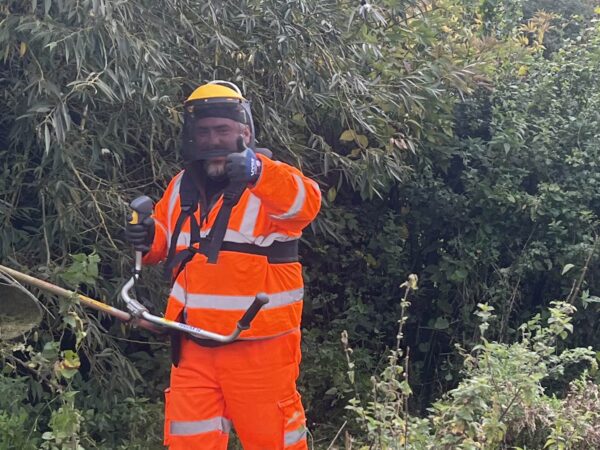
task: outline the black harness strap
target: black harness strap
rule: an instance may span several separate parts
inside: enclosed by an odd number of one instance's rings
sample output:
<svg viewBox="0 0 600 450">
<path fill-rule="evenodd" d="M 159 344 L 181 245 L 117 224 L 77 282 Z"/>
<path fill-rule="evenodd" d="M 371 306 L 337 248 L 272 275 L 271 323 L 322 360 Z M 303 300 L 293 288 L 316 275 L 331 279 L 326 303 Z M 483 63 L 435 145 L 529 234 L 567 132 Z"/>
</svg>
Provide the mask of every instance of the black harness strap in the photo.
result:
<svg viewBox="0 0 600 450">
<path fill-rule="evenodd" d="M 207 262 L 211 264 L 216 264 L 218 257 L 228 225 L 233 207 L 238 203 L 247 185 L 240 183 L 227 185 L 223 193 L 223 202 L 210 232 L 205 241 L 205 245 L 201 245 L 200 248 L 204 247 L 205 253 L 203 252 L 207 257 Z"/>
<path fill-rule="evenodd" d="M 180 273 L 183 268 L 194 256 L 193 248 L 193 244 L 200 241 L 200 237 L 199 226 L 194 215 L 198 207 L 199 197 L 199 192 L 192 179 L 193 175 L 184 170 L 180 184 L 179 192 L 181 212 L 177 220 L 170 242 L 168 254 L 165 263 L 165 277 L 171 278 L 173 270 L 178 267 L 178 271 L 174 278 Z M 188 218 L 190 219 L 190 244 L 187 250 L 176 253 L 178 239 L 183 225 Z"/>
<path fill-rule="evenodd" d="M 246 188 L 246 183 L 229 184 L 223 191 L 223 202 L 211 230 L 206 238 L 201 238 L 200 231 L 200 225 L 196 219 L 195 214 L 198 208 L 200 194 L 197 186 L 193 179 L 194 175 L 191 171 L 185 170 L 182 176 L 179 192 L 181 212 L 177 220 L 170 242 L 169 249 L 165 264 L 165 274 L 169 279 L 173 274 L 173 270 L 178 269 L 173 279 L 179 275 L 189 261 L 198 253 L 205 255 L 209 264 L 216 264 L 220 250 L 267 256 L 269 263 L 286 263 L 298 261 L 298 241 L 275 242 L 269 246 L 263 247 L 257 245 L 229 242 L 223 242 L 227 230 L 232 210 L 239 201 Z M 177 252 L 177 242 L 183 226 L 188 217 L 190 221 L 190 242 L 187 249 Z M 208 211 L 202 211 L 203 216 L 208 215 Z M 262 149 L 257 149 L 257 152 L 263 153 Z"/>
</svg>

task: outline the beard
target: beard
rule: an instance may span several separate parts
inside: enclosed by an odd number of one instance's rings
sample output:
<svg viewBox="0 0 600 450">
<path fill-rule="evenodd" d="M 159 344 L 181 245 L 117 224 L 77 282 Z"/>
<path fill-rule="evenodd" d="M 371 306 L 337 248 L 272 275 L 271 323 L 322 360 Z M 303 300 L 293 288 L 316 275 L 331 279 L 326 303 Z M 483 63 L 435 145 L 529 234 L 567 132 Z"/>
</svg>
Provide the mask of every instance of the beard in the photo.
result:
<svg viewBox="0 0 600 450">
<path fill-rule="evenodd" d="M 214 158 L 216 159 L 211 159 L 204 162 L 204 168 L 206 173 L 209 177 L 214 179 L 218 179 L 222 178 L 225 174 L 225 165 L 226 161 L 225 158 Z"/>
</svg>

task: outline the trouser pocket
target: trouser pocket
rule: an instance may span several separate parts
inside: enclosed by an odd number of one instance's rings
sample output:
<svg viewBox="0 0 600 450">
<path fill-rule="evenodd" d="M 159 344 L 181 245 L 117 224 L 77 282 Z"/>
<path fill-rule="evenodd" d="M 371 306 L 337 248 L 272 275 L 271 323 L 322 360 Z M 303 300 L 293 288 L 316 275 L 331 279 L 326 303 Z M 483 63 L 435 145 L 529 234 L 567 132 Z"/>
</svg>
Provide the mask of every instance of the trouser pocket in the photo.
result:
<svg viewBox="0 0 600 450">
<path fill-rule="evenodd" d="M 307 432 L 306 421 L 304 411 L 299 393 L 295 392 L 293 395 L 278 402 L 278 406 L 282 413 L 283 419 L 283 448 L 287 450 L 299 450 L 307 448 Z"/>
<path fill-rule="evenodd" d="M 219 401 L 220 397 L 214 398 L 215 393 L 210 390 L 195 388 L 181 388 L 172 386 L 165 391 L 165 403 L 164 444 L 172 450 L 188 450 L 192 449 L 213 450 L 226 450 L 231 425 L 231 421 L 224 415 L 222 406 Z"/>
</svg>

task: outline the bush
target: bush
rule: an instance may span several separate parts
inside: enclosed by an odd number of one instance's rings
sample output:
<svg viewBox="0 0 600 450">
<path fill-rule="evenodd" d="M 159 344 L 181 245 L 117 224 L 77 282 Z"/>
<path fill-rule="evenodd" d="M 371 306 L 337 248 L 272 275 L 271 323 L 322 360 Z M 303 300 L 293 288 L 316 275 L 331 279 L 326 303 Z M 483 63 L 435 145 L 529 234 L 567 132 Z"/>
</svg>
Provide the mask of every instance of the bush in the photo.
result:
<svg viewBox="0 0 600 450">
<path fill-rule="evenodd" d="M 500 449 L 510 448 L 589 449 L 596 448 L 599 436 L 597 426 L 600 416 L 599 409 L 598 386 L 591 382 L 587 370 L 580 371 L 578 378 L 568 384 L 567 395 L 561 398 L 550 393 L 544 384 L 551 380 L 564 378 L 566 369 L 586 363 L 594 373 L 597 369 L 596 354 L 591 348 L 561 348 L 562 342 L 573 330 L 572 317 L 576 310 L 570 303 L 552 302 L 545 319 L 539 313 L 519 328 L 521 337 L 518 341 L 510 344 L 490 341 L 484 335 L 494 320 L 493 307 L 481 303 L 476 314 L 481 321 L 479 343 L 468 352 L 458 348 L 463 358 L 462 378 L 457 387 L 449 391 L 433 404 L 425 418 L 412 415 L 408 408 L 408 397 L 412 394 L 406 372 L 409 351 L 400 347 L 406 316 L 401 316 L 397 348 L 389 352 L 389 363 L 379 377 L 372 377 L 373 387 L 371 396 L 353 398 L 348 407 L 356 416 L 357 421 L 362 430 L 361 437 L 350 440 L 362 447 L 379 449 L 449 450 Z M 354 369 L 347 335 L 343 335 L 352 381 Z M 406 295 L 401 303 L 404 311 L 409 305 Z"/>
</svg>

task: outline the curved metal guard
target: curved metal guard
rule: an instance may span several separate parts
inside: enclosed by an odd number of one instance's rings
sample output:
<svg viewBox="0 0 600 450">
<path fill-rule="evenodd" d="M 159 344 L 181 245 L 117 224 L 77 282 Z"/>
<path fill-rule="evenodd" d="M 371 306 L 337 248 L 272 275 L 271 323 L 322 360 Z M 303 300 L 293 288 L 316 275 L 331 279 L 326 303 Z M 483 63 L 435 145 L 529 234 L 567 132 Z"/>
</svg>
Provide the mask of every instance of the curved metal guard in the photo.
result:
<svg viewBox="0 0 600 450">
<path fill-rule="evenodd" d="M 135 317 L 144 319 L 159 326 L 177 330 L 199 338 L 209 339 L 223 343 L 228 343 L 237 339 L 241 332 L 249 328 L 251 322 L 263 306 L 269 302 L 268 296 L 263 293 L 259 293 L 237 324 L 236 329 L 232 331 L 229 335 L 223 335 L 205 330 L 200 328 L 152 315 L 144 306 L 131 296 L 130 292 L 134 286 L 137 274 L 135 274 L 123 287 L 121 291 L 121 297 L 125 302 L 129 311 Z"/>
</svg>

